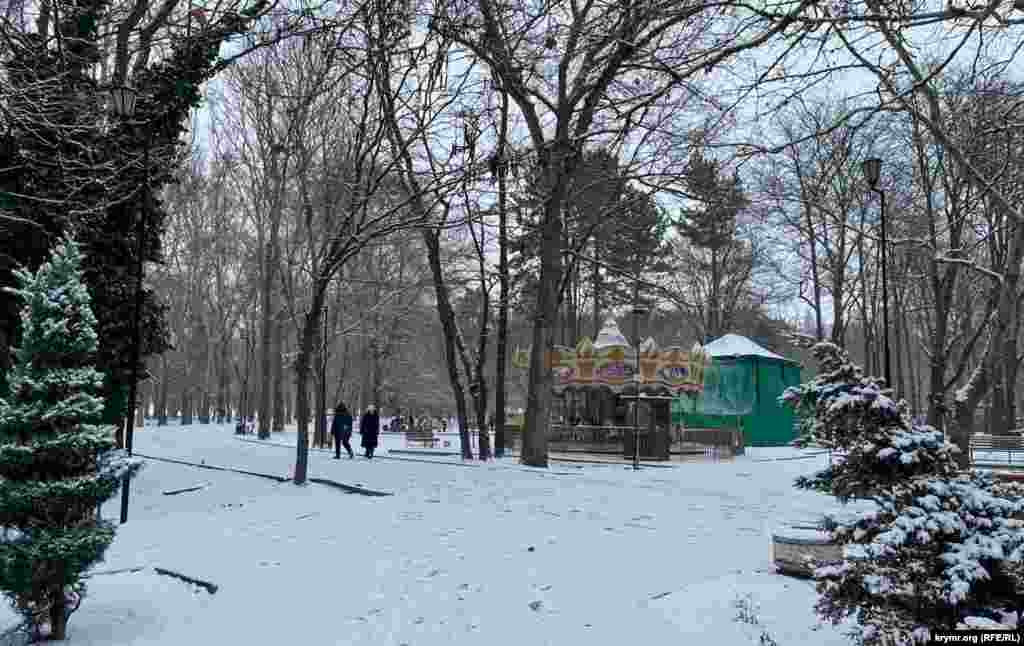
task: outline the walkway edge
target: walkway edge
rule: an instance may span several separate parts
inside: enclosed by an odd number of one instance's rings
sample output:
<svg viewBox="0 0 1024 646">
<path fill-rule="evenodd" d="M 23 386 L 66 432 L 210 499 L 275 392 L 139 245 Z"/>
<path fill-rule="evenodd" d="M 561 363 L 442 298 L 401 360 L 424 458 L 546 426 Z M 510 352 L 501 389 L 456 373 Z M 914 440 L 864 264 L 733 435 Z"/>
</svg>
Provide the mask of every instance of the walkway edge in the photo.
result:
<svg viewBox="0 0 1024 646">
<path fill-rule="evenodd" d="M 168 458 L 157 457 L 134 452 L 134 455 L 143 458 L 194 467 L 253 476 L 273 480 L 279 483 L 285 483 L 292 482 L 291 478 L 232 468 L 198 463 Z M 355 493 L 368 496 L 386 496 L 393 495 L 392 493 L 373 490 L 353 485 L 349 485 L 322 478 L 310 477 L 308 481 L 343 490 L 349 493 Z"/>
<path fill-rule="evenodd" d="M 388 460 L 437 464 L 447 466 L 480 467 L 482 463 L 468 462 L 458 462 L 434 460 L 386 455 L 376 454 L 373 460 Z M 293 445 L 267 441 L 242 438 L 235 438 L 235 440 L 259 445 L 267 447 L 295 449 Z M 330 453 L 330 449 L 323 449 L 315 447 L 310 447 L 310 451 L 314 451 Z"/>
<path fill-rule="evenodd" d="M 314 477 L 310 477 L 308 481 L 340 489 L 348 493 L 355 493 L 370 496 L 390 496 L 394 494 L 390 492 L 385 492 L 368 489 L 359 486 L 349 485 L 324 478 Z"/>
</svg>

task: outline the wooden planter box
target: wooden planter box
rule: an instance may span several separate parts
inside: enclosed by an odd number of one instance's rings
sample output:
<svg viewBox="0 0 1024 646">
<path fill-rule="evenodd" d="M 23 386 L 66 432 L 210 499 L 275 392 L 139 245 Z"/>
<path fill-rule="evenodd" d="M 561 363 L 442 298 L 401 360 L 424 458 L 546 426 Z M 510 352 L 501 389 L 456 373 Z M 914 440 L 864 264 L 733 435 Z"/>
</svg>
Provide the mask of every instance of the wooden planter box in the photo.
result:
<svg viewBox="0 0 1024 646">
<path fill-rule="evenodd" d="M 813 576 L 814 569 L 823 563 L 842 560 L 842 546 L 833 542 L 824 533 L 811 530 L 796 528 L 790 534 L 784 530 L 772 534 L 772 560 L 780 572 L 788 575 L 809 578 Z"/>
</svg>

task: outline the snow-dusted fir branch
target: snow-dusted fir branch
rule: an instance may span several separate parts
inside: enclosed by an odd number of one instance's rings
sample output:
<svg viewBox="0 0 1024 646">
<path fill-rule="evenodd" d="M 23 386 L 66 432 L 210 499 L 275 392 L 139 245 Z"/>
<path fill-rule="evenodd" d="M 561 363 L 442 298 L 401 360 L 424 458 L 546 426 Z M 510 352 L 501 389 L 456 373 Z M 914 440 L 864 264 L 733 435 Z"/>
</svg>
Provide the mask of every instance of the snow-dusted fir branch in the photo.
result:
<svg viewBox="0 0 1024 646">
<path fill-rule="evenodd" d="M 98 343 L 89 292 L 81 281 L 81 254 L 75 241 L 64 238 L 37 272 L 14 271 L 19 286 L 11 291 L 22 300 L 22 344 L 15 349 L 15 364 L 7 377 L 7 391 L 0 400 L 0 525 L 6 530 L 0 538 L 0 587 L 38 632 L 47 623 L 51 639 L 64 639 L 67 619 L 83 595 L 82 573 L 100 560 L 115 536 L 113 524 L 97 519 L 95 509 L 115 494 L 122 480 L 141 468 L 141 462 L 115 450 L 114 427 L 100 425 L 104 403 L 97 395 L 104 378 L 93 365 Z"/>
<path fill-rule="evenodd" d="M 1016 627 L 1022 607 L 1017 591 L 1024 565 L 1024 486 L 994 483 L 989 475 L 959 472 L 954 459 L 958 449 L 932 428 L 911 423 L 904 402 L 896 402 L 878 378 L 866 377 L 842 349 L 830 343 L 817 343 L 812 350 L 821 367 L 817 378 L 786 391 L 781 399 L 803 415 L 800 444 L 815 443 L 847 452 L 844 460 L 796 482 L 798 487 L 834 494 L 841 500 L 856 498 L 873 502 L 875 507 L 867 512 L 826 518 L 825 527 L 844 548 L 843 560 L 818 567 L 818 614 L 835 623 L 854 618 L 853 640 L 869 646 L 885 644 L 909 645 L 927 643 L 932 629 L 1008 624 Z"/>
</svg>

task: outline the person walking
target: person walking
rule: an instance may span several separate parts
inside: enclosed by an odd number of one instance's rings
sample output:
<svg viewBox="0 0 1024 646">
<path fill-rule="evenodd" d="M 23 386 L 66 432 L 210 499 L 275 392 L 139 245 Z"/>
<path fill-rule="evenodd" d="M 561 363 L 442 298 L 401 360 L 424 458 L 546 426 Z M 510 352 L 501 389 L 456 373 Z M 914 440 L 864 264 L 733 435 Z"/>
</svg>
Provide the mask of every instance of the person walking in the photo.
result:
<svg viewBox="0 0 1024 646">
<path fill-rule="evenodd" d="M 379 415 L 375 406 L 370 404 L 360 421 L 361 445 L 365 450 L 365 457 L 372 459 L 374 451 L 378 444 L 378 438 L 380 426 Z"/>
<path fill-rule="evenodd" d="M 335 409 L 334 416 L 331 427 L 331 431 L 334 438 L 334 442 L 335 454 L 334 459 L 340 459 L 340 449 L 343 445 L 348 454 L 350 459 L 354 459 L 354 453 L 350 443 L 353 427 L 353 419 L 351 414 L 343 402 L 339 402 Z"/>
</svg>

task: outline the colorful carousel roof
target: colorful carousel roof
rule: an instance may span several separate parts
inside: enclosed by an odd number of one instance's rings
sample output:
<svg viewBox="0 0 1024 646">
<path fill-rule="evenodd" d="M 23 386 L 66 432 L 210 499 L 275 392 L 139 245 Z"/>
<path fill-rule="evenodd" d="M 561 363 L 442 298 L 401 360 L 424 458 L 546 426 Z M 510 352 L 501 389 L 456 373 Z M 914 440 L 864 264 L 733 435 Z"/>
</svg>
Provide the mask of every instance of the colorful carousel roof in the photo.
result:
<svg viewBox="0 0 1024 646">
<path fill-rule="evenodd" d="M 630 347 L 630 344 L 619 328 L 617 324 L 613 318 L 608 318 L 600 331 L 596 340 L 593 344 L 594 348 L 599 350 L 611 347 Z M 584 339 L 589 340 L 585 336 Z"/>
</svg>

